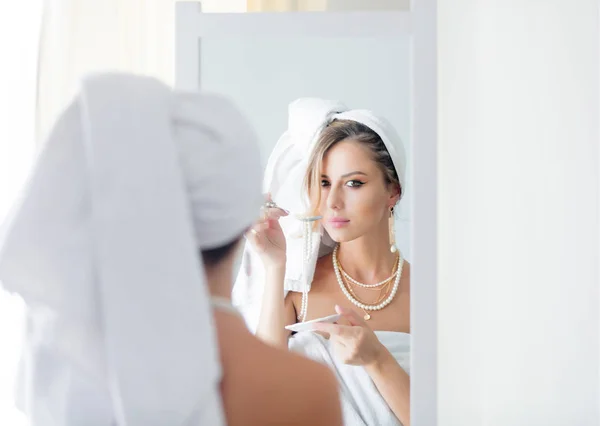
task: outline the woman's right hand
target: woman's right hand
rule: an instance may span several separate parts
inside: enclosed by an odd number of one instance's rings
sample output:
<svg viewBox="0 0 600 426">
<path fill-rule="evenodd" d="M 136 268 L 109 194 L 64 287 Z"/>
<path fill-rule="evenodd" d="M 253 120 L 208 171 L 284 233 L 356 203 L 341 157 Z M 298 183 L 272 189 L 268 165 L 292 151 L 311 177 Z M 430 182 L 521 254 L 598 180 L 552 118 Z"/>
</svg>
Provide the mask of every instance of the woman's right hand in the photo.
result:
<svg viewBox="0 0 600 426">
<path fill-rule="evenodd" d="M 286 260 L 286 241 L 285 236 L 279 222 L 280 218 L 288 215 L 288 212 L 278 207 L 267 208 L 263 206 L 263 214 L 261 219 L 247 232 L 246 237 L 257 251 L 266 268 L 284 268 Z M 267 197 L 267 202 L 272 201 L 270 194 Z"/>
</svg>

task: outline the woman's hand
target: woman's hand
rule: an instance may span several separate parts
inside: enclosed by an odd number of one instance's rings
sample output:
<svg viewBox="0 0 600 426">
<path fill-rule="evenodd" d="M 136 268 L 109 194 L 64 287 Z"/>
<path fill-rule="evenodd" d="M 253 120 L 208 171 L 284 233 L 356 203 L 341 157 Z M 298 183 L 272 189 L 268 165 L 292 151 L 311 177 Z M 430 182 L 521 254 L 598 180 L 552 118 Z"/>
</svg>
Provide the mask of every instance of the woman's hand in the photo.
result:
<svg viewBox="0 0 600 426">
<path fill-rule="evenodd" d="M 401 423 L 406 426 L 410 426 L 410 378 L 388 350 L 380 343 L 375 334 L 366 324 L 362 317 L 351 310 L 336 306 L 336 311 L 343 315 L 344 319 L 348 321 L 350 325 L 345 325 L 321 323 L 315 324 L 315 329 L 329 334 L 334 345 L 334 349 L 344 362 L 348 364 L 364 366 L 365 370 L 392 411 Z"/>
<path fill-rule="evenodd" d="M 368 327 L 364 319 L 353 310 L 343 308 L 336 305 L 335 309 L 350 325 L 320 323 L 314 324 L 314 330 L 320 331 L 329 334 L 329 338 L 334 346 L 334 350 L 339 358 L 346 364 L 368 367 L 375 365 L 385 359 L 388 352 L 372 330 Z"/>
<path fill-rule="evenodd" d="M 279 218 L 287 216 L 288 212 L 278 207 L 263 207 L 263 213 L 262 217 L 246 234 L 246 238 L 254 246 L 266 268 L 278 268 L 285 267 L 286 259 L 286 240 L 282 229 L 279 223 Z M 269 193 L 267 196 L 267 202 L 272 201 Z"/>
</svg>

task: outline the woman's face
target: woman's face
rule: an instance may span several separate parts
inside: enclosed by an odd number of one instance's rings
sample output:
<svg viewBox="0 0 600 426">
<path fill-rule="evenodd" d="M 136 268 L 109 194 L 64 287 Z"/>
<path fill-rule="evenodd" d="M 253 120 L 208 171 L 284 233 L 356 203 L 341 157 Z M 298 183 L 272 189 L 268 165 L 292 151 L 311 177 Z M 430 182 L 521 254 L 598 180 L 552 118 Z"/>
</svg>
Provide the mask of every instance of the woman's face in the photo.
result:
<svg viewBox="0 0 600 426">
<path fill-rule="evenodd" d="M 386 185 L 384 175 L 379 166 L 372 158 L 369 148 L 354 140 L 345 140 L 334 145 L 324 156 L 320 185 L 321 197 L 319 212 L 323 217 L 322 223 L 325 229 L 334 241 L 341 242 L 351 241 L 366 234 L 373 229 L 379 226 L 383 220 L 389 217 L 390 208 L 395 205 L 398 198 L 398 191 L 393 189 L 391 185 Z"/>
</svg>

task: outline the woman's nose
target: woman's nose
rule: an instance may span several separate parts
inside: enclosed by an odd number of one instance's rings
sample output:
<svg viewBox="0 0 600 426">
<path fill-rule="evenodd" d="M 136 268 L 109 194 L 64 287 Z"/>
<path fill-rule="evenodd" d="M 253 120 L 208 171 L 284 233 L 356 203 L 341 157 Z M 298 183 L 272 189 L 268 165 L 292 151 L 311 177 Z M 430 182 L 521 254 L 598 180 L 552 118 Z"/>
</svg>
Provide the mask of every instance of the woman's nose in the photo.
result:
<svg viewBox="0 0 600 426">
<path fill-rule="evenodd" d="M 334 210 L 339 210 L 343 205 L 343 195 L 341 190 L 336 188 L 332 187 L 328 193 L 326 203 L 327 201 L 327 207 Z"/>
</svg>

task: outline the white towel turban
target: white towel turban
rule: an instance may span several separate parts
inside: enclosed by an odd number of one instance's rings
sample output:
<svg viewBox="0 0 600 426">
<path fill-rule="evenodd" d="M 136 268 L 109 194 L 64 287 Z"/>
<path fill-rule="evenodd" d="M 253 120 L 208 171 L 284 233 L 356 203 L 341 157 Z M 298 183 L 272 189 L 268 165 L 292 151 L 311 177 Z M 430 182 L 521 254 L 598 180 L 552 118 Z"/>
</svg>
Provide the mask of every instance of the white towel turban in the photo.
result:
<svg viewBox="0 0 600 426">
<path fill-rule="evenodd" d="M 176 93 L 155 79 L 121 74 L 101 74 L 85 79 L 75 100 L 57 122 L 40 155 L 22 199 L 7 223 L 0 241 L 0 280 L 5 288 L 24 297 L 36 326 L 26 342 L 29 348 L 25 405 L 34 425 L 169 426 L 224 423 L 219 391 L 221 372 L 211 310 L 199 250 L 218 247 L 233 241 L 257 218 L 262 201 L 260 157 L 253 130 L 230 101 L 214 95 Z"/>
</svg>

